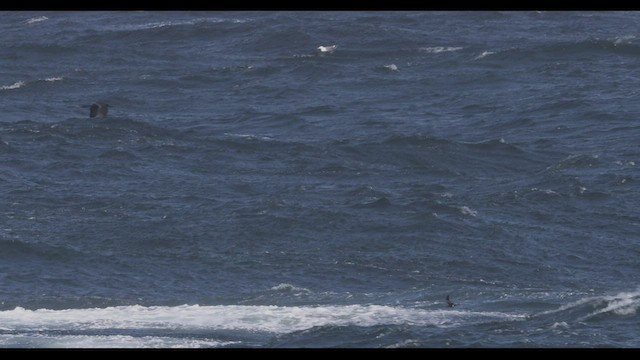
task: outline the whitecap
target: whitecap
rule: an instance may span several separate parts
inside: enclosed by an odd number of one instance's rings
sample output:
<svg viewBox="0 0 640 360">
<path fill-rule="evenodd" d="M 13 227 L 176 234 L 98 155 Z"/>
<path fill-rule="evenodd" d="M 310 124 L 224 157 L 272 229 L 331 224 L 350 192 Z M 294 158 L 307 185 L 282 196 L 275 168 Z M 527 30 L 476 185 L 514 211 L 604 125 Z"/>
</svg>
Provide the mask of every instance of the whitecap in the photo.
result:
<svg viewBox="0 0 640 360">
<path fill-rule="evenodd" d="M 477 216 L 478 212 L 466 206 L 463 206 L 458 208 L 462 214 L 467 215 L 473 216 L 473 217 Z"/>
<path fill-rule="evenodd" d="M 286 283 L 281 283 L 277 285 L 270 288 L 270 290 L 278 291 L 291 292 L 298 292 L 308 293 L 312 292 L 308 289 L 301 287 L 297 287 L 293 285 Z"/>
<path fill-rule="evenodd" d="M 495 54 L 495 52 L 488 51 L 484 51 L 479 55 L 475 57 L 475 60 L 481 59 L 493 54 Z"/>
<path fill-rule="evenodd" d="M 559 195 L 557 196 L 561 195 L 555 191 L 554 191 L 550 189 L 540 189 L 535 187 L 530 189 L 532 190 L 530 191 L 537 192 L 541 192 L 548 195 Z"/>
<path fill-rule="evenodd" d="M 231 20 L 219 18 L 196 18 L 196 19 L 172 21 L 165 21 L 137 24 L 111 25 L 105 28 L 118 31 L 144 30 L 175 26 L 194 25 L 204 23 L 211 23 L 211 24 L 228 22 L 235 23 L 243 23 L 252 20 L 248 19 L 231 19 Z"/>
<path fill-rule="evenodd" d="M 567 328 L 569 327 L 567 323 L 565 322 L 555 322 L 551 327 L 552 329 L 561 328 Z"/>
<path fill-rule="evenodd" d="M 498 320 L 515 320 L 524 319 L 526 315 L 497 312 L 482 312 L 451 310 L 432 310 L 382 305 L 355 305 L 284 306 L 264 305 L 227 305 L 205 306 L 194 305 L 168 306 L 153 306 L 147 307 L 138 305 L 101 308 L 55 310 L 46 309 L 30 310 L 19 307 L 12 310 L 0 311 L 0 324 L 14 332 L 49 331 L 68 331 L 75 332 L 103 330 L 110 330 L 112 335 L 122 335 L 115 331 L 146 330 L 173 330 L 186 331 L 239 330 L 256 332 L 289 333 L 321 326 L 357 326 L 366 327 L 384 325 L 408 325 L 450 327 L 464 324 L 490 322 Z"/>
<path fill-rule="evenodd" d="M 60 76 L 59 77 L 55 77 L 45 78 L 44 81 L 51 82 L 60 81 L 64 79 L 64 77 Z"/>
<path fill-rule="evenodd" d="M 326 46 L 320 46 L 316 49 L 318 50 L 322 53 L 332 53 L 337 49 L 337 45 L 330 45 Z"/>
<path fill-rule="evenodd" d="M 0 347 L 25 347 L 26 343 L 30 347 L 35 346 L 49 348 L 215 348 L 235 345 L 241 343 L 236 341 L 227 341 L 173 337 L 153 336 L 106 335 L 74 335 L 52 334 L 39 334 L 22 334 L 0 335 Z"/>
<path fill-rule="evenodd" d="M 620 293 L 614 296 L 608 296 L 602 297 L 606 304 L 604 308 L 595 311 L 578 319 L 578 321 L 583 321 L 598 315 L 608 313 L 612 313 L 616 315 L 626 316 L 627 315 L 635 315 L 640 307 L 640 292 L 629 292 L 627 293 Z"/>
<path fill-rule="evenodd" d="M 450 52 L 457 51 L 463 49 L 463 47 L 449 47 L 437 46 L 435 47 L 424 47 L 419 49 L 421 50 L 429 53 L 433 53 Z"/>
<path fill-rule="evenodd" d="M 48 17 L 46 16 L 38 16 L 40 17 L 35 17 L 25 20 L 26 25 L 27 24 L 31 24 L 48 20 Z"/>
<path fill-rule="evenodd" d="M 619 161 L 615 161 L 614 163 L 620 166 L 635 166 L 635 162 L 634 161 L 630 161 L 618 160 Z"/>
<path fill-rule="evenodd" d="M 387 64 L 389 65 L 384 65 L 384 68 L 386 68 L 392 71 L 398 71 L 398 69 L 397 65 L 393 64 Z"/>
<path fill-rule="evenodd" d="M 275 140 L 271 137 L 267 136 L 262 136 L 250 134 L 239 134 L 225 133 L 224 135 L 231 137 L 244 138 L 242 139 L 253 140 L 259 140 L 268 141 Z"/>
<path fill-rule="evenodd" d="M 23 81 L 18 81 L 11 85 L 7 85 L 0 87 L 0 90 L 8 90 L 17 89 L 23 87 L 26 83 Z"/>
<path fill-rule="evenodd" d="M 633 35 L 626 35 L 628 36 L 623 36 L 615 38 L 614 42 L 614 46 L 616 46 L 622 44 L 627 44 L 631 43 L 631 40 L 633 40 L 637 37 Z"/>
<path fill-rule="evenodd" d="M 399 348 L 418 347 L 420 346 L 420 342 L 416 340 L 412 339 L 406 339 L 406 340 L 386 346 L 385 348 L 392 349 Z M 380 337 L 384 336 L 385 335 L 381 334 Z"/>
<path fill-rule="evenodd" d="M 544 311 L 534 315 L 539 316 L 554 314 L 583 306 L 587 306 L 590 308 L 600 308 L 576 320 L 580 322 L 601 314 L 608 313 L 612 313 L 618 315 L 634 315 L 640 307 L 640 291 L 634 291 L 632 292 L 625 292 L 610 296 L 592 296 L 583 298 L 571 303 L 563 305 L 556 309 Z"/>
</svg>

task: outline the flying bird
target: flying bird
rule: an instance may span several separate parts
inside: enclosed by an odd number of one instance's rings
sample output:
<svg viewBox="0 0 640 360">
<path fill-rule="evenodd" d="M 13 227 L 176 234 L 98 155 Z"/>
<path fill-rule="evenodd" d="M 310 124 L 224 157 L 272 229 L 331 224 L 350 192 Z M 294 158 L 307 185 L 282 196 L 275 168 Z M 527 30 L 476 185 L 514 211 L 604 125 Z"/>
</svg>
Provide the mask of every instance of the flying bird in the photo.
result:
<svg viewBox="0 0 640 360">
<path fill-rule="evenodd" d="M 450 299 L 450 295 L 448 295 L 446 296 L 447 306 L 449 307 L 453 307 L 455 306 L 455 302 L 454 304 Z"/>
<path fill-rule="evenodd" d="M 108 108 L 109 105 L 105 103 L 93 103 L 90 108 L 90 115 L 89 113 L 90 118 L 99 117 L 105 117 L 107 116 Z"/>
</svg>

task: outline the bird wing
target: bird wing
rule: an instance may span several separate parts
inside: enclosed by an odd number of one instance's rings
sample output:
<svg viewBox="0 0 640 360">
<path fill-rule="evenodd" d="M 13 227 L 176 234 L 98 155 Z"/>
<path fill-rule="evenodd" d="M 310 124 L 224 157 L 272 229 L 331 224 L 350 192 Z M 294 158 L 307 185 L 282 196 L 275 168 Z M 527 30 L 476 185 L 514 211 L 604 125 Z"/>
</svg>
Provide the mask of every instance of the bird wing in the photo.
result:
<svg viewBox="0 0 640 360">
<path fill-rule="evenodd" d="M 92 104 L 90 108 L 90 117 L 92 118 L 97 116 L 99 107 L 97 104 Z"/>
</svg>

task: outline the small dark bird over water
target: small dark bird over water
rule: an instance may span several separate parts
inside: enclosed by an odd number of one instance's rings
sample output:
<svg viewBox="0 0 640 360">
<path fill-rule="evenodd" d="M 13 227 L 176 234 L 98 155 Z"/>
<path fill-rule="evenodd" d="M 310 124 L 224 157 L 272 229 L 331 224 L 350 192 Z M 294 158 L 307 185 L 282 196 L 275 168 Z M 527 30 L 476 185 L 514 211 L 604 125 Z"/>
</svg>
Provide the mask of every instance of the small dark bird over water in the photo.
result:
<svg viewBox="0 0 640 360">
<path fill-rule="evenodd" d="M 105 117 L 107 116 L 108 108 L 109 105 L 104 103 L 95 103 L 91 105 L 90 110 L 90 116 L 91 118 L 98 117 Z"/>
<path fill-rule="evenodd" d="M 446 299 L 448 307 L 453 307 L 456 305 L 450 300 L 450 296 L 448 295 L 447 294 Z"/>
</svg>

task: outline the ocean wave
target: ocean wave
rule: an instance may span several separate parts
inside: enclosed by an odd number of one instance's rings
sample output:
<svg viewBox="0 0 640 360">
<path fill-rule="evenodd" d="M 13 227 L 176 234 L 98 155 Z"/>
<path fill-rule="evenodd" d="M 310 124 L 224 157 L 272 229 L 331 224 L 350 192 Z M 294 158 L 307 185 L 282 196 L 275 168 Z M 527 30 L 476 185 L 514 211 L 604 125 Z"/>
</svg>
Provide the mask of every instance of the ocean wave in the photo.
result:
<svg viewBox="0 0 640 360">
<path fill-rule="evenodd" d="M 462 213 L 464 215 L 468 215 L 474 217 L 476 217 L 478 213 L 477 211 L 472 209 L 467 206 L 462 206 L 458 208 L 461 214 Z"/>
<path fill-rule="evenodd" d="M 212 330 L 256 331 L 283 334 L 324 326 L 357 326 L 366 327 L 382 325 L 405 325 L 451 327 L 458 326 L 462 324 L 518 320 L 525 319 L 524 315 L 499 312 L 485 312 L 446 310 L 431 310 L 381 305 L 337 305 L 315 306 L 278 306 L 224 305 L 212 306 L 184 305 L 171 307 L 134 305 L 103 308 L 54 310 L 44 309 L 30 310 L 19 307 L 12 310 L 0 311 L 0 323 L 6 331 L 51 331 L 66 330 L 70 331 L 121 330 L 179 330 L 183 331 Z"/>
<path fill-rule="evenodd" d="M 374 197 L 368 198 L 361 202 L 352 206 L 352 207 L 357 208 L 364 208 L 379 209 L 386 208 L 392 205 L 391 201 L 387 197 L 381 196 L 383 197 Z"/>
<path fill-rule="evenodd" d="M 312 292 L 309 289 L 301 287 L 297 287 L 293 285 L 286 283 L 281 283 L 277 285 L 270 288 L 270 290 L 281 292 L 292 293 L 308 293 Z"/>
<path fill-rule="evenodd" d="M 449 47 L 441 46 L 437 46 L 433 47 L 424 47 L 420 48 L 420 50 L 428 53 L 433 53 L 435 54 L 445 52 L 451 52 L 458 51 L 463 49 L 463 47 L 459 47 L 447 46 Z"/>
<path fill-rule="evenodd" d="M 596 166 L 600 164 L 599 155 L 578 154 L 574 154 L 566 157 L 558 162 L 547 167 L 546 170 L 551 171 L 555 171 L 567 169 L 591 167 Z"/>
<path fill-rule="evenodd" d="M 581 322 L 598 319 L 607 316 L 627 316 L 636 315 L 640 305 L 640 291 L 633 291 L 629 292 L 622 292 L 615 295 L 593 296 L 586 297 L 570 303 L 561 306 L 556 309 L 541 312 L 530 316 L 532 318 L 552 316 L 556 322 L 561 321 L 568 323 Z"/>
<path fill-rule="evenodd" d="M 22 88 L 35 83 L 40 82 L 47 82 L 49 83 L 63 80 L 65 78 L 62 76 L 58 76 L 54 77 L 50 77 L 42 79 L 27 81 L 18 81 L 10 85 L 8 85 L 0 86 L 0 90 L 12 90 Z"/>
<path fill-rule="evenodd" d="M 393 64 L 387 64 L 389 65 L 384 65 L 383 67 L 391 71 L 398 71 L 398 69 L 397 65 Z"/>
<path fill-rule="evenodd" d="M 16 152 L 16 149 L 12 147 L 9 143 L 1 139 L 0 140 L 0 153 L 12 153 Z"/>
<path fill-rule="evenodd" d="M 552 56 L 557 59 L 580 56 L 594 56 L 602 54 L 615 54 L 635 56 L 640 54 L 640 45 L 635 41 L 635 37 L 629 36 L 605 38 L 589 38 L 573 41 L 565 41 L 528 45 L 524 44 L 493 52 L 482 57 L 478 56 L 476 59 L 482 58 L 489 55 L 499 60 L 507 60 L 511 61 L 520 60 L 536 60 L 543 57 Z"/>
<path fill-rule="evenodd" d="M 150 336 L 110 335 L 78 335 L 56 334 L 45 334 L 31 333 L 29 334 L 0 334 L 0 347 L 7 348 L 31 348 L 35 347 L 44 348 L 216 348 L 236 345 L 241 342 L 192 338 L 188 337 Z"/>
<path fill-rule="evenodd" d="M 323 53 L 331 54 L 332 53 L 337 49 L 337 45 L 329 45 L 327 46 L 320 46 L 316 49 L 320 52 Z"/>
<path fill-rule="evenodd" d="M 0 86 L 0 90 L 11 90 L 20 88 L 26 85 L 26 82 L 22 81 L 18 81 L 10 85 Z"/>
<path fill-rule="evenodd" d="M 13 260 L 18 260 L 20 261 L 34 257 L 49 260 L 66 260 L 83 255 L 78 251 L 70 247 L 64 246 L 51 245 L 39 242 L 28 242 L 17 239 L 0 239 L 0 259 L 4 259 L 3 262 L 9 262 Z M 33 216 L 26 219 L 32 222 L 37 221 L 37 218 Z"/>
<path fill-rule="evenodd" d="M 25 20 L 24 23 L 27 24 L 32 24 L 48 20 L 49 18 L 46 16 L 37 16 L 39 17 L 35 17 Z"/>
<path fill-rule="evenodd" d="M 250 140 L 273 141 L 275 139 L 269 136 L 264 136 L 249 134 L 239 134 L 225 133 L 224 135 L 231 137 L 239 138 L 249 140 Z"/>
<path fill-rule="evenodd" d="M 128 31 L 145 30 L 162 28 L 171 27 L 188 26 L 204 24 L 209 24 L 228 23 L 237 24 L 252 21 L 249 19 L 234 19 L 212 18 L 197 18 L 195 19 L 185 20 L 163 21 L 138 24 L 110 25 L 104 27 L 107 29 L 117 31 Z"/>
<path fill-rule="evenodd" d="M 473 59 L 478 60 L 486 57 L 490 55 L 495 54 L 495 52 L 489 51 L 484 51 Z"/>
</svg>

